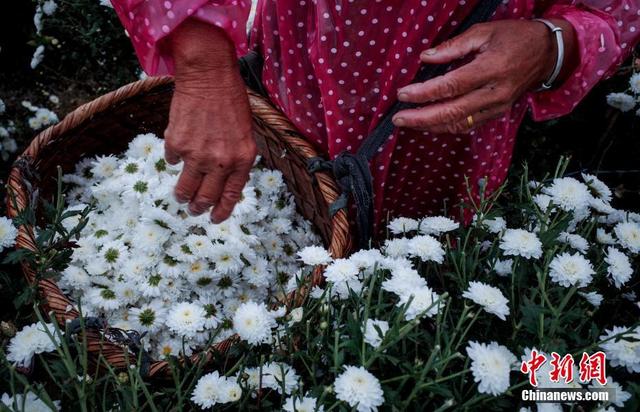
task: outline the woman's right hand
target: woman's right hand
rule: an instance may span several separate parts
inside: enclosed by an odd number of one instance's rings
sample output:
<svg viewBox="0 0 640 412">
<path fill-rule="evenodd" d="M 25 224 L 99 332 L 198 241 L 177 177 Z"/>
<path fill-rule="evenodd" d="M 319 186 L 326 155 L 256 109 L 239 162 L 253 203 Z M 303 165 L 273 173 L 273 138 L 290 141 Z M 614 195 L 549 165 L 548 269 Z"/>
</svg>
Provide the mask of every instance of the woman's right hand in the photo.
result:
<svg viewBox="0 0 640 412">
<path fill-rule="evenodd" d="M 235 205 L 241 199 L 241 194 L 255 160 L 257 149 L 252 133 L 250 107 L 244 83 L 239 72 L 233 44 L 222 30 L 196 20 L 187 20 L 174 31 L 168 39 L 175 62 L 175 91 L 171 103 L 168 127 L 165 131 L 165 156 L 168 163 L 174 164 L 184 160 L 184 166 L 175 189 L 176 199 L 182 203 L 189 203 L 188 210 L 195 215 L 203 214 L 212 206 L 211 219 L 214 223 L 220 223 L 229 217 Z"/>
</svg>

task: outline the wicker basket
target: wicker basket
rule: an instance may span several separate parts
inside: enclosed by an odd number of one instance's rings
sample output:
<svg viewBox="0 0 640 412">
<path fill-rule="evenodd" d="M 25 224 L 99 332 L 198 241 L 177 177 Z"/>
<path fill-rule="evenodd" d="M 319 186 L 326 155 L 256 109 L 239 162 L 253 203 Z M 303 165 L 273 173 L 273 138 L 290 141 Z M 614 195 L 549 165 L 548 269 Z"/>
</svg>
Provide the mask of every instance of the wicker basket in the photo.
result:
<svg viewBox="0 0 640 412">
<path fill-rule="evenodd" d="M 84 105 L 69 114 L 59 123 L 41 132 L 14 164 L 8 182 L 8 199 L 15 199 L 15 203 L 8 201 L 9 217 L 14 217 L 38 197 L 49 198 L 56 185 L 55 179 L 57 166 L 61 166 L 64 172 L 70 172 L 81 158 L 100 154 L 121 153 L 136 134 L 151 132 L 162 136 L 167 123 L 169 106 L 173 89 L 172 79 L 168 77 L 154 77 L 129 84 Z M 326 173 L 317 173 L 314 180 L 306 171 L 306 159 L 317 156 L 315 149 L 303 139 L 286 117 L 262 97 L 248 91 L 253 117 L 253 128 L 259 151 L 268 167 L 278 169 L 282 172 L 289 189 L 295 197 L 299 212 L 314 224 L 334 258 L 345 257 L 350 247 L 351 241 L 347 216 L 344 209 L 330 218 L 327 205 L 336 200 L 338 194 L 334 180 Z M 61 291 L 52 279 L 39 280 L 38 289 L 46 312 L 52 312 L 61 325 L 80 316 L 75 309 L 68 310 L 71 302 Z M 106 339 L 104 331 L 88 329 L 86 333 L 89 351 L 95 354 L 99 353 L 115 368 L 127 366 L 127 347 Z M 31 236 L 33 228 L 21 226 L 16 247 L 34 250 Z M 204 351 L 207 360 L 212 360 L 214 353 L 225 353 L 237 339 L 232 337 Z M 169 371 L 166 361 L 152 361 L 149 367 L 149 376 L 163 376 Z M 288 297 L 288 305 L 297 305 L 306 295 L 306 291 L 297 291 Z M 23 273 L 29 283 L 36 282 L 35 272 L 28 266 L 23 265 Z M 311 284 L 319 284 L 322 278 L 320 270 L 315 270 Z M 201 359 L 203 352 L 193 355 L 193 360 Z"/>
</svg>

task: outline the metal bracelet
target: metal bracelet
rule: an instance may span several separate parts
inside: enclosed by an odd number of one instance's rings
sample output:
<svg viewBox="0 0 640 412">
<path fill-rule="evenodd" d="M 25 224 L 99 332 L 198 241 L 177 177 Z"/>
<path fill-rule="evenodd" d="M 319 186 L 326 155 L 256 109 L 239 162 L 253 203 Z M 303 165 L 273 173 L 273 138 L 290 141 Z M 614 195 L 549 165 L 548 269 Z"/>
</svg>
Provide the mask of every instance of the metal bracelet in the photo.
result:
<svg viewBox="0 0 640 412">
<path fill-rule="evenodd" d="M 551 22 L 545 19 L 533 19 L 533 21 L 537 21 L 543 24 L 548 27 L 555 36 L 557 47 L 557 57 L 554 69 L 552 73 L 548 79 L 541 84 L 540 90 L 548 90 L 552 88 L 554 83 L 558 77 L 562 69 L 564 60 L 565 51 L 563 35 L 563 29 L 555 25 Z"/>
</svg>

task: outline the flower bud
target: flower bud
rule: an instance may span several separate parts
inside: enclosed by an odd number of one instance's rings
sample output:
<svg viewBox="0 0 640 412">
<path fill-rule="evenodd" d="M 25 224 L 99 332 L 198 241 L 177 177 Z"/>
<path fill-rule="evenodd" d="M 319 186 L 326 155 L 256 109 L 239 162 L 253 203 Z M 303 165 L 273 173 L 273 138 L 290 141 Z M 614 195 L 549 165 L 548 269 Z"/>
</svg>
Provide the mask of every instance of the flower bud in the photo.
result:
<svg viewBox="0 0 640 412">
<path fill-rule="evenodd" d="M 128 374 L 124 372 L 120 372 L 117 376 L 117 381 L 121 384 L 125 384 L 129 382 L 129 378 Z"/>
<path fill-rule="evenodd" d="M 321 330 L 326 330 L 328 327 L 328 322 L 324 321 L 322 321 L 319 326 Z"/>
<path fill-rule="evenodd" d="M 3 321 L 1 322 L 0 323 L 0 330 L 4 336 L 9 337 L 13 337 L 16 335 L 17 331 L 15 326 L 12 322 L 8 321 Z"/>
</svg>

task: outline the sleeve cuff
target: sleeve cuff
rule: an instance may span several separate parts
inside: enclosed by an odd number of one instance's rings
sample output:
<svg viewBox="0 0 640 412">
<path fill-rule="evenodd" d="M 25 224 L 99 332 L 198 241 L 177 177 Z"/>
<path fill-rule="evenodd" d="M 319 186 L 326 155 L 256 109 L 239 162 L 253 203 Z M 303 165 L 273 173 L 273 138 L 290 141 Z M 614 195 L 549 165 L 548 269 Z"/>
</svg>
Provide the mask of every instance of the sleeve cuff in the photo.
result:
<svg viewBox="0 0 640 412">
<path fill-rule="evenodd" d="M 174 74 L 174 64 L 172 56 L 162 49 L 162 40 L 184 21 L 192 17 L 219 27 L 223 29 L 236 46 L 238 56 L 244 55 L 247 51 L 247 38 L 246 23 L 251 5 L 250 0 L 150 0 L 145 2 L 126 0 L 113 0 L 114 7 L 130 38 L 141 65 L 147 74 L 151 75 Z"/>
<path fill-rule="evenodd" d="M 623 58 L 623 53 L 618 43 L 617 34 L 612 27 L 616 24 L 609 15 L 598 11 L 579 7 L 558 5 L 552 7 L 546 11 L 543 17 L 564 19 L 574 26 L 577 41 L 575 46 L 579 48 L 579 64 L 573 73 L 561 84 L 550 90 L 533 92 L 526 97 L 534 120 L 543 121 L 565 115 L 572 111 L 587 94 L 598 82 L 612 73 Z"/>
</svg>

